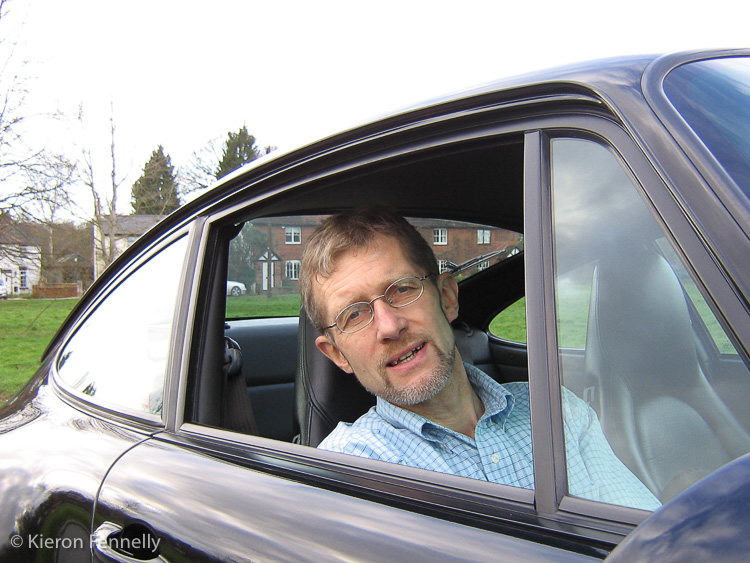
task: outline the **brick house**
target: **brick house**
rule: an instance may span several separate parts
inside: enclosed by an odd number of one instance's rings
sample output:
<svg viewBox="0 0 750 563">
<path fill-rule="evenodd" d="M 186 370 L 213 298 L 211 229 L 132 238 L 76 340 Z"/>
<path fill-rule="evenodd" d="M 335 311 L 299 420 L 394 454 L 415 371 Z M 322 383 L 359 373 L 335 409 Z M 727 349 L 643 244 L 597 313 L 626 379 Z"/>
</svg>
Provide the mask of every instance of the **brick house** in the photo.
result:
<svg viewBox="0 0 750 563">
<path fill-rule="evenodd" d="M 300 267 L 303 249 L 312 232 L 325 216 L 304 216 L 300 217 L 273 217 L 254 220 L 252 224 L 267 236 L 268 248 L 256 261 L 256 292 L 261 293 L 273 288 L 297 291 Z M 512 231 L 473 224 L 432 219 L 409 219 L 432 247 L 442 272 L 450 269 L 451 264 L 459 264 L 488 253 L 506 251 L 503 256 L 523 248 L 522 235 Z M 487 267 L 499 256 L 480 262 L 475 268 L 480 269 Z"/>
</svg>

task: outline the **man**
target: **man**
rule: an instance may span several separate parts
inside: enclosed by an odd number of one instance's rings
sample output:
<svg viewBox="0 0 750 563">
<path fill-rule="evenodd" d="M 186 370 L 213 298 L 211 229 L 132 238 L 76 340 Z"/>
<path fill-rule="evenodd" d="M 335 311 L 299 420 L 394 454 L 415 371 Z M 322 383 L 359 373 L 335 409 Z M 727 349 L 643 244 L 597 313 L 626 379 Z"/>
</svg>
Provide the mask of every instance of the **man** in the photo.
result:
<svg viewBox="0 0 750 563">
<path fill-rule="evenodd" d="M 381 208 L 364 208 L 330 217 L 313 233 L 301 261 L 300 287 L 303 303 L 312 323 L 323 333 L 315 340 L 319 350 L 345 372 L 355 375 L 363 386 L 377 397 L 377 405 L 352 424 L 342 423 L 318 446 L 328 450 L 526 488 L 534 488 L 528 384 L 522 383 L 499 384 L 478 369 L 462 362 L 450 324 L 458 315 L 458 285 L 450 273 L 440 274 L 433 251 L 419 233 L 404 218 Z M 612 452 L 591 409 L 567 389 L 562 391 L 570 494 L 588 499 L 652 510 L 660 503 Z"/>
</svg>

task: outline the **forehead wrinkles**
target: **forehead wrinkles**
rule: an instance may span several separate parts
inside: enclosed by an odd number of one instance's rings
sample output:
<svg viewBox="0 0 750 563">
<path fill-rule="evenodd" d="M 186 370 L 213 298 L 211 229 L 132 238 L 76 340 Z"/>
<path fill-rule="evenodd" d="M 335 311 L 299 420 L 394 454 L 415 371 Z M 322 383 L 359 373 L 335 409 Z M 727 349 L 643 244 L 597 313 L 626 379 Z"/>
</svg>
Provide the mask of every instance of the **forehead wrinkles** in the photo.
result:
<svg viewBox="0 0 750 563">
<path fill-rule="evenodd" d="M 378 249 L 377 244 L 350 248 L 339 251 L 328 264 L 326 273 L 322 269 L 314 276 L 319 290 L 315 292 L 320 300 L 321 310 L 326 315 L 336 315 L 345 307 L 359 299 L 359 295 L 355 295 L 354 291 L 360 291 L 359 289 L 347 291 L 351 285 L 360 286 L 355 281 L 360 280 L 367 281 L 366 271 L 362 272 L 362 268 L 367 269 L 367 261 L 363 259 L 367 255 L 375 255 Z M 358 258 L 362 258 L 364 262 L 357 264 L 352 262 Z M 337 279 L 337 274 L 341 274 L 341 278 Z M 346 270 L 345 276 L 342 270 Z"/>
</svg>

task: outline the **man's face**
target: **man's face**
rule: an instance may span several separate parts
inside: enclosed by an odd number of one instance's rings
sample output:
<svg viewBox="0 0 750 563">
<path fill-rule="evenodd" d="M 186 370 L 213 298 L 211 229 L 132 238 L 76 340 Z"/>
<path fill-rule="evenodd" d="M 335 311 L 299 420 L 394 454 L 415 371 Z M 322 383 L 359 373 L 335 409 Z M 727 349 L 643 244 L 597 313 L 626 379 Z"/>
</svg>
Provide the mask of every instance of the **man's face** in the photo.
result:
<svg viewBox="0 0 750 563">
<path fill-rule="evenodd" d="M 374 318 L 370 325 L 353 334 L 342 333 L 335 327 L 331 329 L 336 342 L 323 335 L 316 342 L 319 349 L 344 371 L 355 374 L 367 390 L 397 405 L 412 405 L 421 403 L 433 397 L 444 388 L 456 368 L 455 340 L 449 323 L 456 318 L 458 311 L 456 282 L 450 274 L 438 276 L 436 284 L 426 279 L 424 294 L 415 302 L 403 308 L 392 308 L 383 298 L 373 302 Z M 355 302 L 368 301 L 382 294 L 387 286 L 398 279 L 409 276 L 424 276 L 427 272 L 418 271 L 406 258 L 397 240 L 391 237 L 380 235 L 367 247 L 346 252 L 338 258 L 335 273 L 315 286 L 316 297 L 324 307 L 327 325 L 332 323 L 343 308 Z"/>
</svg>

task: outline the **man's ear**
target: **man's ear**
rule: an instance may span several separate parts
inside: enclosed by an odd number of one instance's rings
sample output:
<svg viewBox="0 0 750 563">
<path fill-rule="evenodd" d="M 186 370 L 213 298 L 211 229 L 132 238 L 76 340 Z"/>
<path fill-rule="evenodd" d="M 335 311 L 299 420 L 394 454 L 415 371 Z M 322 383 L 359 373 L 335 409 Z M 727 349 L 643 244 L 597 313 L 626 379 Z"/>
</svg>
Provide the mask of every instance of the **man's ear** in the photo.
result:
<svg viewBox="0 0 750 563">
<path fill-rule="evenodd" d="M 343 371 L 350 374 L 354 371 L 348 361 L 336 345 L 326 335 L 321 335 L 316 338 L 316 346 L 320 351 Z"/>
<path fill-rule="evenodd" d="M 447 272 L 437 277 L 437 286 L 440 296 L 441 307 L 449 323 L 455 320 L 458 316 L 459 307 L 458 300 L 458 286 L 456 281 L 451 272 Z"/>
</svg>

